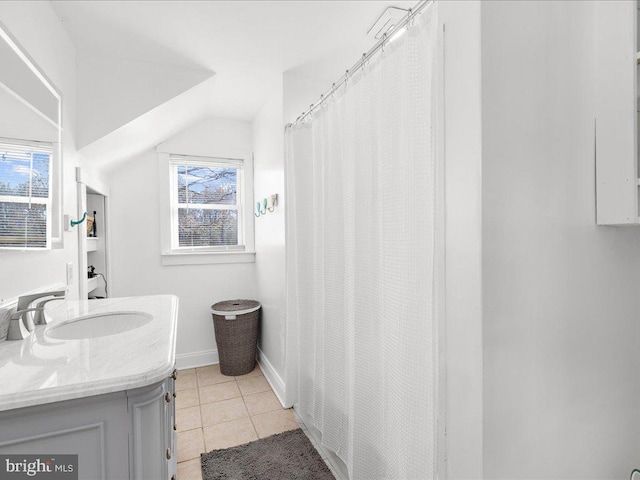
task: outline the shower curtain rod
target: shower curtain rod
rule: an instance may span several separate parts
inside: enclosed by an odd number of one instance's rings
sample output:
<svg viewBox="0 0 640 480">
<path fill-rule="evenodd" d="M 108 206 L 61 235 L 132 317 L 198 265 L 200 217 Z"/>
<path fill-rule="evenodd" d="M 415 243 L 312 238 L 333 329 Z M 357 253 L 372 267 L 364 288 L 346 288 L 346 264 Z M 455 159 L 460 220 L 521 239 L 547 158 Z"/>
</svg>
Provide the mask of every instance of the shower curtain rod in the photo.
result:
<svg viewBox="0 0 640 480">
<path fill-rule="evenodd" d="M 343 84 L 347 81 L 349 77 L 359 69 L 363 67 L 368 60 L 381 49 L 383 49 L 385 43 L 406 26 L 417 15 L 429 4 L 436 0 L 422 0 L 413 8 L 408 10 L 407 16 L 389 31 L 385 33 L 381 39 L 367 52 L 363 53 L 362 57 L 335 82 L 332 85 L 325 93 L 321 95 L 318 101 L 310 105 L 309 109 L 305 111 L 292 123 L 287 124 L 284 129 L 288 128 L 301 121 L 313 112 L 318 107 L 322 105 L 327 98 Z"/>
</svg>

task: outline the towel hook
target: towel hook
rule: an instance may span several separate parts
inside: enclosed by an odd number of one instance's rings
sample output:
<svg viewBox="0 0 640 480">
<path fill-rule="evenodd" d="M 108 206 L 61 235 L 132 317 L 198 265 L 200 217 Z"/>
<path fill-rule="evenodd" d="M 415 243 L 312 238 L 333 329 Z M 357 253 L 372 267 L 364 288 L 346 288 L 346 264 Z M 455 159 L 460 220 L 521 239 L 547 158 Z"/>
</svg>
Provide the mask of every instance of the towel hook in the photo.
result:
<svg viewBox="0 0 640 480">
<path fill-rule="evenodd" d="M 71 220 L 71 227 L 77 226 L 85 221 L 87 216 L 87 212 L 85 211 L 82 218 L 81 219 L 77 221 Z"/>
</svg>

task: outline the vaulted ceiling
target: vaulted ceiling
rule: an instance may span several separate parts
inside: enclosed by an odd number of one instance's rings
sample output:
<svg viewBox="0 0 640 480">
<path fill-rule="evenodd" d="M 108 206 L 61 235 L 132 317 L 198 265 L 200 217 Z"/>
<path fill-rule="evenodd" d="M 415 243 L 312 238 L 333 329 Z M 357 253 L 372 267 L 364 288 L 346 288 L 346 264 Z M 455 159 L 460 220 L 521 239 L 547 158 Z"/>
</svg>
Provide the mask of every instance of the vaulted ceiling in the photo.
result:
<svg viewBox="0 0 640 480">
<path fill-rule="evenodd" d="M 78 60 L 77 139 L 81 153 L 99 167 L 108 167 L 110 162 L 118 161 L 144 151 L 203 118 L 210 116 L 251 121 L 284 71 L 322 60 L 325 64 L 334 65 L 336 78 L 373 44 L 375 40 L 365 35 L 368 29 L 389 4 L 385 1 L 114 1 L 72 1 L 52 1 L 54 8 L 76 47 Z M 415 1 L 394 1 L 393 5 L 409 9 Z"/>
</svg>

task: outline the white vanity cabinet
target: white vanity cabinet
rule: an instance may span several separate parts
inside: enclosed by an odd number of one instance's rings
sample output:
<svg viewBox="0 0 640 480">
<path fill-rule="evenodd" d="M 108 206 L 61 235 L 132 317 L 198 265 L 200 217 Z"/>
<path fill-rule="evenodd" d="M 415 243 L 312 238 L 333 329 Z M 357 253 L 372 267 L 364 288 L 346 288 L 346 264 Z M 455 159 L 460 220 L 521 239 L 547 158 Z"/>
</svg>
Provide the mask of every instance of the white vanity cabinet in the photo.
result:
<svg viewBox="0 0 640 480">
<path fill-rule="evenodd" d="M 176 372 L 164 383 L 151 388 L 143 388 L 128 393 L 128 405 L 132 429 L 129 455 L 130 461 L 130 479 L 175 479 L 177 470 L 176 428 L 175 421 L 175 380 Z"/>
<path fill-rule="evenodd" d="M 172 294 L 58 302 L 51 302 L 45 307 L 51 321 L 46 325 L 38 326 L 26 340 L 0 342 L 0 377 L 4 382 L 0 394 L 0 454 L 37 454 L 41 455 L 78 454 L 80 479 L 122 480 L 126 479 L 175 480 L 177 470 L 175 425 L 175 345 L 179 300 Z M 116 327 L 124 323 L 128 327 L 120 332 Z"/>
<path fill-rule="evenodd" d="M 78 454 L 80 479 L 132 479 L 175 480 L 177 470 L 175 424 L 175 373 L 164 381 L 140 388 L 0 412 L 0 454 Z"/>
</svg>

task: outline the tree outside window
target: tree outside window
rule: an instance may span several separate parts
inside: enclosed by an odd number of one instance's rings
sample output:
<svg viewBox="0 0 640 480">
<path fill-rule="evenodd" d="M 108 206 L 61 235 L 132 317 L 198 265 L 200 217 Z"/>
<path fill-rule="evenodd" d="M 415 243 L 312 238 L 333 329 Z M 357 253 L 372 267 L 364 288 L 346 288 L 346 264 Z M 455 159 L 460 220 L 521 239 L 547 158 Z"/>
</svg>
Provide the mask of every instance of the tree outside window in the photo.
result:
<svg viewBox="0 0 640 480">
<path fill-rule="evenodd" d="M 241 211 L 242 205 L 240 192 L 242 181 L 242 165 L 234 161 L 227 163 L 221 159 L 202 160 L 197 162 L 183 160 L 172 155 L 171 166 L 172 171 L 173 225 L 173 249 L 220 249 L 242 245 Z"/>
<path fill-rule="evenodd" d="M 48 144 L 32 144 L 3 140 L 0 144 L 0 248 L 47 248 L 49 244 L 51 193 L 50 185 L 52 146 Z"/>
</svg>

